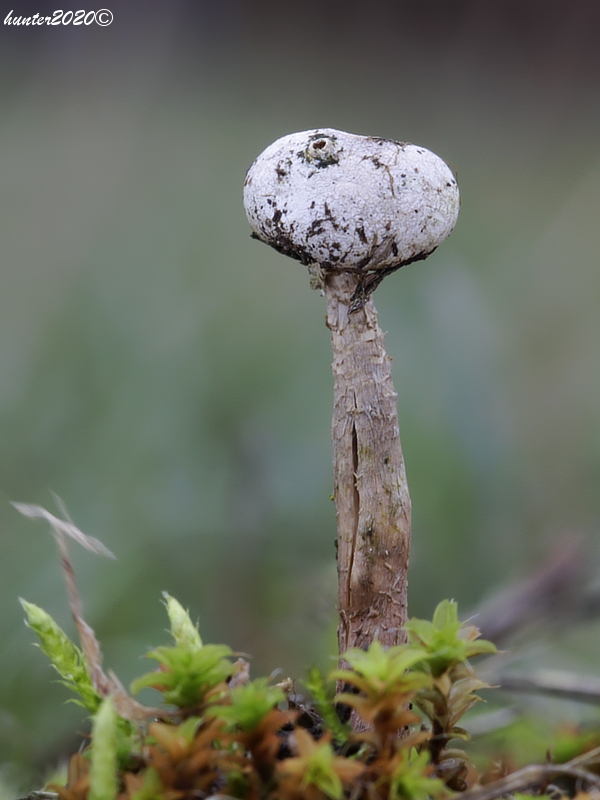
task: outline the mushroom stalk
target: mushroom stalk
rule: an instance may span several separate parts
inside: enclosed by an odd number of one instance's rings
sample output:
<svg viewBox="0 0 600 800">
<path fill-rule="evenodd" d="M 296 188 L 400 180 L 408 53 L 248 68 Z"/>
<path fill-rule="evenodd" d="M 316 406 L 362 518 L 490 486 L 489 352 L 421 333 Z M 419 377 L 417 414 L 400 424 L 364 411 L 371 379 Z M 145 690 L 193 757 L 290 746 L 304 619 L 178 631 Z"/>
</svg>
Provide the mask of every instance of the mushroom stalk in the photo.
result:
<svg viewBox="0 0 600 800">
<path fill-rule="evenodd" d="M 340 654 L 351 647 L 363 647 L 376 639 L 388 647 L 404 641 L 403 627 L 407 620 L 407 576 L 409 562 L 411 507 L 400 440 L 397 410 L 397 396 L 392 382 L 391 361 L 385 350 L 383 333 L 378 325 L 376 308 L 370 298 L 359 311 L 349 314 L 349 307 L 358 283 L 357 276 L 346 272 L 327 275 L 324 286 L 327 299 L 327 325 L 331 331 L 333 352 L 334 404 L 332 427 L 332 445 L 334 480 L 334 498 L 337 516 L 339 617 L 338 638 Z"/>
<path fill-rule="evenodd" d="M 338 641 L 341 655 L 350 647 L 364 647 L 376 639 L 388 647 L 403 641 L 407 612 L 407 577 L 410 543 L 410 501 L 406 482 L 391 369 L 371 295 L 384 279 L 404 265 L 419 261 L 431 254 L 453 229 L 459 212 L 459 186 L 446 163 L 430 151 L 416 145 L 323 128 L 286 135 L 266 148 L 249 168 L 244 185 L 244 206 L 254 237 L 308 266 L 314 288 L 322 288 L 327 297 L 327 324 L 332 334 L 334 387 L 333 442 L 334 486 L 338 533 L 339 615 Z"/>
</svg>

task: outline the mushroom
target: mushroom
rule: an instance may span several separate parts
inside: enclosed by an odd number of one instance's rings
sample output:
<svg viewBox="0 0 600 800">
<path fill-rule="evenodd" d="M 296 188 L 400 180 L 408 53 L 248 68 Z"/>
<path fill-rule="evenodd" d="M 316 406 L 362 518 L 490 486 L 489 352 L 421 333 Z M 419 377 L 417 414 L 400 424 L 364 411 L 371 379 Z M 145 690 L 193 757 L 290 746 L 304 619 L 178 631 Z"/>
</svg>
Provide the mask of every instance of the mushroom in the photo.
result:
<svg viewBox="0 0 600 800">
<path fill-rule="evenodd" d="M 404 265 L 427 257 L 452 232 L 459 212 L 458 185 L 446 162 L 425 148 L 381 138 L 355 135 L 327 128 L 285 135 L 266 148 L 249 168 L 244 185 L 244 207 L 255 237 L 309 267 L 313 286 L 321 289 L 327 300 L 326 323 L 331 332 L 333 351 L 334 401 L 332 432 L 334 489 L 338 534 L 339 623 L 338 640 L 340 654 L 350 647 L 364 647 L 375 639 L 389 647 L 404 641 L 404 628 L 407 618 L 407 578 L 410 543 L 411 508 L 399 433 L 396 395 L 392 381 L 391 366 L 371 295 L 385 277 Z"/>
</svg>

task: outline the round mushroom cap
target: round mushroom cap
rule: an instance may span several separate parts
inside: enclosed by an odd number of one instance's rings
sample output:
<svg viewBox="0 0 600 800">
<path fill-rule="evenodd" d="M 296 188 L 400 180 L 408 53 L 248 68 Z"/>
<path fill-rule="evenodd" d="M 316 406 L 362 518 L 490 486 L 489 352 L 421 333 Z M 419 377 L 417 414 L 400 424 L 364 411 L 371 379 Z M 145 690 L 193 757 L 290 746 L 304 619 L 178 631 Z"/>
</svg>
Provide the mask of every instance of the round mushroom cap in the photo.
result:
<svg viewBox="0 0 600 800">
<path fill-rule="evenodd" d="M 255 236 L 281 252 L 308 264 L 317 263 L 324 270 L 367 272 L 393 270 L 404 264 L 427 257 L 453 231 L 459 211 L 459 194 L 457 182 L 447 164 L 432 152 L 422 147 L 375 137 L 355 135 L 328 128 L 323 128 L 291 134 L 278 139 L 261 153 L 248 170 L 244 187 L 244 203 L 247 216 Z"/>
</svg>

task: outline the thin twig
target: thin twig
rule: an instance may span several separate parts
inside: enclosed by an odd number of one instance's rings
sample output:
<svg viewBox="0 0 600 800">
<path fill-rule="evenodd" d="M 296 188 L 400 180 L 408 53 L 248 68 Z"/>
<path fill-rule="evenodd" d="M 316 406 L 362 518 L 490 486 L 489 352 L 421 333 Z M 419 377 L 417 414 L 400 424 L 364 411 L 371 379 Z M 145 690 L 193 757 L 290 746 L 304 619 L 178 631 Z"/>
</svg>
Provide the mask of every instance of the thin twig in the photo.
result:
<svg viewBox="0 0 600 800">
<path fill-rule="evenodd" d="M 468 790 L 460 795 L 460 800 L 490 800 L 524 790 L 537 784 L 541 784 L 553 777 L 564 775 L 578 779 L 600 790 L 600 777 L 586 770 L 572 766 L 568 763 L 563 765 L 548 764 L 544 765 L 530 765 L 499 780 L 487 785 Z"/>
<path fill-rule="evenodd" d="M 20 798 L 19 800 L 59 800 L 59 793 L 53 792 L 43 790 L 41 791 L 33 791 L 28 794 L 25 798 Z"/>
<path fill-rule="evenodd" d="M 539 693 L 572 700 L 596 704 L 600 704 L 600 680 L 596 678 L 565 671 L 540 669 L 526 675 L 514 674 L 503 674 L 492 676 L 491 682 L 508 691 Z"/>
<path fill-rule="evenodd" d="M 534 572 L 523 580 L 510 585 L 484 602 L 479 610 L 477 622 L 483 636 L 501 647 L 523 633 L 531 626 L 541 624 L 556 625 L 580 615 L 584 596 L 585 569 L 586 561 L 581 538 L 563 534 L 551 551 L 549 555 Z"/>
<path fill-rule="evenodd" d="M 568 762 L 570 766 L 576 766 L 580 764 L 588 764 L 597 763 L 599 759 L 600 755 L 600 746 L 581 754 L 575 757 Z"/>
</svg>

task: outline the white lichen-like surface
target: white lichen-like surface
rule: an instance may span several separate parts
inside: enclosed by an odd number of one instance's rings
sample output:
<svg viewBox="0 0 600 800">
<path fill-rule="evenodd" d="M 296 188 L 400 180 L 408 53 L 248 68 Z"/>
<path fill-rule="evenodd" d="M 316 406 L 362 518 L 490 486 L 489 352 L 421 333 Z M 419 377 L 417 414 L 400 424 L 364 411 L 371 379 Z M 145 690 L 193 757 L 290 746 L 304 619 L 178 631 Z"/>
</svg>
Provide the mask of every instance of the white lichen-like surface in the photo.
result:
<svg viewBox="0 0 600 800">
<path fill-rule="evenodd" d="M 457 183 L 449 167 L 442 159 L 423 147 L 374 137 L 355 135 L 327 128 L 323 128 L 288 135 L 274 142 L 259 155 L 247 173 L 244 189 L 244 203 L 247 216 L 255 235 L 262 241 L 308 265 L 316 263 L 324 270 L 364 272 L 387 271 L 427 256 L 450 234 L 456 222 L 459 210 L 459 193 Z"/>
</svg>

